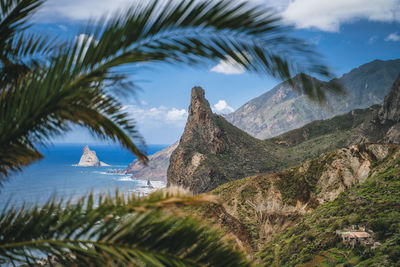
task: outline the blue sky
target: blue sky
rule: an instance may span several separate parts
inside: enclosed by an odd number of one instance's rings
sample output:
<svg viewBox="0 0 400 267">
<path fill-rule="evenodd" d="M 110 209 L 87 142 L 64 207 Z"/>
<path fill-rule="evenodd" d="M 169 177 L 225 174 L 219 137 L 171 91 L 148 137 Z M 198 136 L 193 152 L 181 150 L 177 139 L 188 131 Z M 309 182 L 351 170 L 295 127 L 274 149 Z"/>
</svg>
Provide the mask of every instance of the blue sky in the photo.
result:
<svg viewBox="0 0 400 267">
<path fill-rule="evenodd" d="M 179 139 L 185 125 L 190 97 L 190 89 L 194 86 L 202 86 L 205 90 L 208 99 L 215 112 L 226 113 L 236 109 L 249 100 L 271 89 L 278 81 L 265 76 L 250 74 L 225 62 L 213 62 L 207 66 L 192 68 L 184 66 L 174 66 L 163 64 L 150 64 L 127 67 L 132 79 L 140 89 L 134 97 L 123 99 L 126 108 L 137 122 L 140 132 L 148 144 L 171 144 Z M 400 58 L 400 0 L 280 0 L 250 0 L 254 2 L 272 7 L 283 17 L 284 21 L 296 27 L 294 34 L 313 44 L 328 65 L 339 76 L 360 65 L 376 59 L 386 60 Z M 136 1 L 122 0 L 49 0 L 35 18 L 35 30 L 57 35 L 77 36 L 77 29 L 89 19 L 128 5 Z M 84 129 L 76 129 L 55 142 L 72 142 L 95 143 L 101 142 L 93 138 Z"/>
</svg>

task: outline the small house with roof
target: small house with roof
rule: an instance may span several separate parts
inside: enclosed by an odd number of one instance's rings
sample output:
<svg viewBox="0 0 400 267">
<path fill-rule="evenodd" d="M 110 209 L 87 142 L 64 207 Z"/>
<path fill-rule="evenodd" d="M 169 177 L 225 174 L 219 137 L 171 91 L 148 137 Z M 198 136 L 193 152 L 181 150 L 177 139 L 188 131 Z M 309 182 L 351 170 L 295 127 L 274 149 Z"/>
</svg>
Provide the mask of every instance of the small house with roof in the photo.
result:
<svg viewBox="0 0 400 267">
<path fill-rule="evenodd" d="M 374 241 L 372 235 L 364 230 L 340 230 L 336 231 L 337 234 L 341 236 L 342 240 L 344 243 L 348 243 L 353 246 L 357 244 L 357 243 L 366 246 L 371 247 L 374 245 Z"/>
</svg>

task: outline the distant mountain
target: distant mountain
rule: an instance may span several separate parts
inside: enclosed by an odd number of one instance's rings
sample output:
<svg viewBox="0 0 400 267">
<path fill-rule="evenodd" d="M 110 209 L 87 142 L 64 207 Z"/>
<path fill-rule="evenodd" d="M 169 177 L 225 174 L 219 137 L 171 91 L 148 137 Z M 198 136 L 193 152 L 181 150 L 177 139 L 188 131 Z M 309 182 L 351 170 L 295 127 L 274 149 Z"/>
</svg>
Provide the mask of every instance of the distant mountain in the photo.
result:
<svg viewBox="0 0 400 267">
<path fill-rule="evenodd" d="M 150 180 L 167 181 L 167 171 L 169 164 L 170 157 L 172 153 L 176 148 L 178 146 L 178 142 L 175 142 L 174 144 L 148 157 L 149 161 L 147 166 L 143 165 L 142 161 L 135 159 L 123 172 L 127 174 L 131 174 L 133 179 L 139 179 L 137 180 L 143 179 Z"/>
<path fill-rule="evenodd" d="M 348 73 L 337 79 L 346 89 L 348 94 L 345 96 L 338 96 L 328 95 L 328 104 L 325 108 L 310 102 L 304 95 L 295 93 L 287 82 L 283 82 L 264 94 L 248 102 L 232 113 L 224 116 L 229 122 L 253 136 L 260 139 L 266 139 L 300 127 L 312 121 L 330 118 L 336 115 L 345 113 L 355 109 L 366 108 L 374 104 L 381 104 L 385 96 L 389 91 L 393 83 L 400 71 L 400 59 L 386 61 L 376 60 L 352 70 Z M 330 86 L 327 82 L 325 86 Z"/>
<path fill-rule="evenodd" d="M 400 206 L 400 74 L 385 98 L 383 105 L 374 105 L 366 109 L 359 109 L 325 120 L 316 121 L 276 137 L 265 140 L 261 146 L 270 153 L 269 159 L 292 163 L 302 161 L 294 167 L 272 173 L 254 175 L 223 184 L 211 192 L 223 199 L 223 204 L 207 205 L 189 210 L 193 214 L 204 217 L 211 223 L 217 225 L 253 258 L 257 266 L 399 266 Z M 263 158 L 269 154 L 260 154 L 255 159 L 242 157 L 252 164 L 263 159 L 266 165 L 270 163 Z M 220 161 L 219 169 L 213 166 L 215 173 L 222 170 L 229 164 Z M 198 167 L 212 166 L 206 159 Z M 217 157 L 224 158 L 231 156 L 227 153 Z M 351 239 L 344 239 L 350 234 Z M 307 157 L 312 159 L 304 162 Z M 274 167 L 281 168 L 284 164 Z M 185 148 L 191 147 L 186 143 Z"/>
<path fill-rule="evenodd" d="M 365 109 L 357 109 L 342 115 L 336 116 L 330 119 L 314 121 L 302 127 L 273 138 L 263 141 L 253 137 L 226 121 L 222 116 L 213 114 L 208 102 L 204 96 L 204 90 L 199 87 L 193 87 L 188 120 L 178 146 L 172 154 L 167 175 L 168 185 L 179 185 L 190 189 L 195 193 L 207 192 L 222 184 L 248 176 L 264 173 L 276 172 L 301 163 L 308 159 L 315 158 L 326 152 L 356 144 L 371 142 L 381 142 L 400 143 L 400 106 L 396 104 L 400 102 L 400 77 L 399 75 L 383 105 L 374 105 Z"/>
</svg>

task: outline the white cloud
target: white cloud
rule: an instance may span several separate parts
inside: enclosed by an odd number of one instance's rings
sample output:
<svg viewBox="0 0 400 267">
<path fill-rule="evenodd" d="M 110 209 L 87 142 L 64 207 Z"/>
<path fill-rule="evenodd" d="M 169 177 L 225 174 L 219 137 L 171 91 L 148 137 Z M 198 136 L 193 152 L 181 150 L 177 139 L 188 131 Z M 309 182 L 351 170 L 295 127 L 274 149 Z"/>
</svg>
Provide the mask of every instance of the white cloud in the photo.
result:
<svg viewBox="0 0 400 267">
<path fill-rule="evenodd" d="M 297 28 L 316 28 L 325 31 L 338 32 L 341 24 L 355 21 L 359 19 L 367 19 L 373 21 L 381 21 L 385 22 L 396 21 L 400 21 L 400 0 L 317 0 L 293 0 L 288 6 L 286 10 L 282 14 L 284 19 L 290 23 L 294 23 Z"/>
<path fill-rule="evenodd" d="M 385 39 L 385 41 L 393 41 L 397 42 L 395 41 L 400 41 L 400 35 L 396 32 L 394 33 L 392 33 L 388 35 Z"/>
<path fill-rule="evenodd" d="M 45 2 L 43 7 L 38 14 L 41 20 L 45 20 L 50 21 L 67 19 L 74 20 L 85 20 L 90 19 L 95 17 L 98 18 L 105 15 L 105 14 L 109 14 L 124 7 L 132 5 L 132 3 L 139 0 L 131 1 L 133 0 L 112 0 L 114 1 L 106 0 L 67 0 L 69 1 L 61 0 L 49 0 Z"/>
<path fill-rule="evenodd" d="M 222 113 L 224 114 L 233 112 L 235 110 L 230 106 L 229 106 L 225 100 L 219 100 L 213 107 L 213 111 L 217 113 Z"/>
<path fill-rule="evenodd" d="M 210 69 L 212 72 L 221 73 L 228 75 L 236 74 L 240 74 L 244 73 L 244 68 L 233 60 L 230 56 L 227 60 L 220 60 L 219 64 L 218 64 Z"/>
<path fill-rule="evenodd" d="M 294 24 L 299 28 L 316 28 L 321 30 L 334 32 L 339 30 L 342 23 L 350 23 L 360 19 L 367 19 L 373 21 L 382 21 L 387 22 L 400 21 L 400 0 L 250 0 L 254 3 L 263 5 L 274 8 L 278 14 L 282 14 L 283 18 L 287 21 Z M 58 21 L 66 19 L 76 21 L 89 19 L 94 17 L 98 18 L 106 14 L 110 14 L 118 10 L 126 9 L 126 7 L 145 0 L 67 0 L 48 0 L 38 14 L 41 21 Z"/>
<path fill-rule="evenodd" d="M 131 118 L 135 120 L 139 133 L 144 137 L 147 143 L 154 144 L 171 144 L 180 138 L 186 123 L 188 114 L 186 110 L 175 108 L 169 108 L 164 106 L 154 107 L 145 107 L 138 105 L 124 105 L 124 111 L 128 113 Z"/>
<path fill-rule="evenodd" d="M 188 114 L 185 109 L 169 108 L 163 106 L 147 108 L 140 107 L 136 105 L 124 105 L 124 110 L 129 113 L 132 118 L 141 126 L 148 127 L 154 125 L 160 126 L 167 125 L 179 127 L 183 127 L 185 125 Z"/>
<path fill-rule="evenodd" d="M 182 121 L 186 121 L 187 117 L 187 111 L 184 109 L 180 109 L 172 108 L 172 109 L 168 111 L 166 117 L 168 121 L 172 121 L 173 122 L 177 121 L 178 122 Z"/>
</svg>

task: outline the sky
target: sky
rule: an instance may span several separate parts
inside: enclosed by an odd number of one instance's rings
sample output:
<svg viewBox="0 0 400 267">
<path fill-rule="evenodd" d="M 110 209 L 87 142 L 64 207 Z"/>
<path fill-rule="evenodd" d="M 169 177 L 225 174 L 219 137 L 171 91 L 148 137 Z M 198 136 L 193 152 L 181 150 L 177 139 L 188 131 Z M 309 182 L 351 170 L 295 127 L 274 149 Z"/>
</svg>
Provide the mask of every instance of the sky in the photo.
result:
<svg viewBox="0 0 400 267">
<path fill-rule="evenodd" d="M 213 110 L 217 113 L 230 113 L 248 101 L 268 91 L 280 82 L 270 77 L 249 73 L 229 62 L 218 61 L 205 66 L 193 68 L 181 65 L 153 64 L 130 65 L 126 67 L 130 79 L 138 88 L 132 96 L 123 99 L 124 107 L 136 121 L 139 131 L 147 144 L 171 144 L 178 140 L 183 131 L 187 117 L 187 109 L 190 103 L 190 89 L 195 86 L 202 86 Z M 273 8 L 276 13 L 282 16 L 283 22 L 294 26 L 293 34 L 314 45 L 317 52 L 321 54 L 324 62 L 339 76 L 361 65 L 376 59 L 386 60 L 400 58 L 400 0 L 249 0 L 255 3 Z M 50 34 L 79 37 L 79 28 L 86 24 L 87 20 L 98 17 L 133 4 L 138 0 L 48 0 L 35 17 L 34 31 L 44 31 Z M 85 129 L 75 128 L 70 133 L 54 140 L 55 142 L 90 143 L 105 142 L 93 138 Z"/>
</svg>

